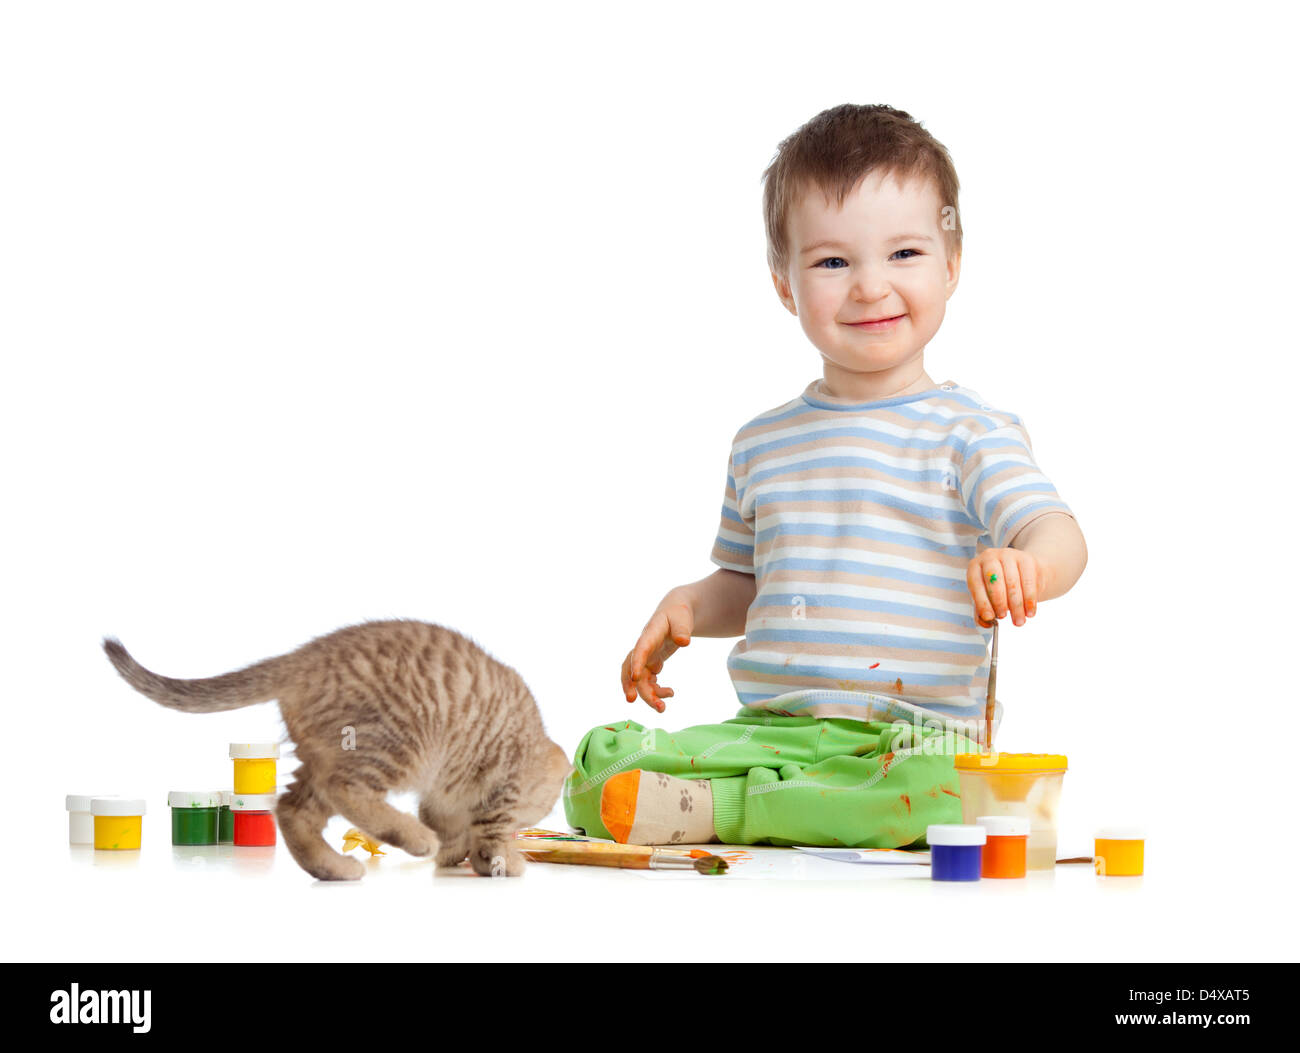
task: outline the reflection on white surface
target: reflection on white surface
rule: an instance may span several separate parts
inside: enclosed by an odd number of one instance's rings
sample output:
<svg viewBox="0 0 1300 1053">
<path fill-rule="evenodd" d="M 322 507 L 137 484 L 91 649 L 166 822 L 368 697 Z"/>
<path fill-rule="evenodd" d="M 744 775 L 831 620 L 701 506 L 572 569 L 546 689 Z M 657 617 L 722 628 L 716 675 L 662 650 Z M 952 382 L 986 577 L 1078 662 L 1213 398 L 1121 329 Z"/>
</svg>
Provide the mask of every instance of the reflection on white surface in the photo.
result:
<svg viewBox="0 0 1300 1053">
<path fill-rule="evenodd" d="M 847 923 L 843 937 L 825 941 L 811 955 L 818 960 L 867 961 L 885 939 L 892 960 L 936 960 L 936 940 L 995 932 L 1012 960 L 1110 960 L 1128 952 L 1155 960 L 1232 959 L 1244 933 L 1286 930 L 1265 895 L 1235 901 L 1239 915 L 1234 926 L 1196 928 L 1185 925 L 1189 904 L 1223 900 L 1240 888 L 1240 869 L 1188 851 L 1196 865 L 1172 867 L 1168 848 L 1150 859 L 1146 878 L 1098 878 L 1090 865 L 1063 865 L 1019 879 L 960 883 L 934 882 L 926 865 L 874 866 L 834 861 L 785 847 L 698 845 L 731 861 L 728 873 L 717 875 L 530 862 L 520 879 L 479 877 L 465 864 L 445 871 L 390 846 L 382 856 L 347 853 L 363 860 L 366 875 L 357 882 L 319 882 L 300 869 L 282 843 L 273 847 L 171 846 L 166 822 L 151 827 L 148 817 L 140 851 L 108 852 L 67 844 L 63 823 L 36 832 L 46 846 L 22 857 L 21 879 L 33 887 L 32 903 L 75 902 L 77 911 L 17 911 L 11 924 L 10 956 L 19 961 L 514 961 L 595 960 L 616 933 L 635 933 L 639 924 L 691 934 L 692 947 L 707 960 L 768 960 L 771 935 L 802 933 L 810 915 L 842 914 Z M 214 912 L 211 931 L 173 924 L 198 895 L 211 898 Z M 672 962 L 682 955 L 670 940 L 638 944 L 638 956 Z M 325 840 L 339 850 L 350 824 L 339 818 L 326 827 Z M 125 928 L 85 924 L 87 918 L 110 916 L 130 919 Z M 562 813 L 552 813 L 537 826 L 567 830 Z M 1250 918 L 1269 913 L 1271 930 Z M 243 934 L 259 934 L 256 948 Z"/>
<path fill-rule="evenodd" d="M 126 850 L 99 850 L 91 848 L 89 861 L 92 866 L 100 869 L 133 870 L 139 869 L 141 865 L 142 849 Z"/>
</svg>

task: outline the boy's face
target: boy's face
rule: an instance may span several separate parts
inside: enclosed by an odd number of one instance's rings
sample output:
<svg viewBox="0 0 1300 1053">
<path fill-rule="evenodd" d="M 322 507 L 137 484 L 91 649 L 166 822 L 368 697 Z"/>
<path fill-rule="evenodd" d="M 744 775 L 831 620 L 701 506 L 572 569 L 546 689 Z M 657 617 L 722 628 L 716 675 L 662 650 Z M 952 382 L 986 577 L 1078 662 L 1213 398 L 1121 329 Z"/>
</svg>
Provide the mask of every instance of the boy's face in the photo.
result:
<svg viewBox="0 0 1300 1053">
<path fill-rule="evenodd" d="M 892 174 L 869 173 L 837 209 L 815 186 L 802 195 L 788 218 L 791 258 L 787 275 L 772 275 L 779 296 L 824 358 L 824 375 L 832 393 L 891 392 L 923 375 L 923 350 L 943 321 L 947 300 L 957 286 L 961 256 L 948 260 L 940 221 L 943 204 L 932 181 L 913 180 L 900 187 Z M 864 319 L 896 319 L 884 327 L 862 327 Z"/>
</svg>

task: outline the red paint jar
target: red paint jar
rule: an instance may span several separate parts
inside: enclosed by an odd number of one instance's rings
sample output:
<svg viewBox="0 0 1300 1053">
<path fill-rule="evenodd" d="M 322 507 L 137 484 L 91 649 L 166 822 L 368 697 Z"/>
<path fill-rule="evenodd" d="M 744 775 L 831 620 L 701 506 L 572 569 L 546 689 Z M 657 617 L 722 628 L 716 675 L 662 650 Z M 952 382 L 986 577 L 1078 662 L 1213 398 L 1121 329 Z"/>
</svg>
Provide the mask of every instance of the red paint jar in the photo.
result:
<svg viewBox="0 0 1300 1053">
<path fill-rule="evenodd" d="M 233 822 L 233 843 L 237 846 L 271 846 L 276 844 L 276 828 L 274 814 L 276 794 L 233 794 L 230 805 Z"/>
</svg>

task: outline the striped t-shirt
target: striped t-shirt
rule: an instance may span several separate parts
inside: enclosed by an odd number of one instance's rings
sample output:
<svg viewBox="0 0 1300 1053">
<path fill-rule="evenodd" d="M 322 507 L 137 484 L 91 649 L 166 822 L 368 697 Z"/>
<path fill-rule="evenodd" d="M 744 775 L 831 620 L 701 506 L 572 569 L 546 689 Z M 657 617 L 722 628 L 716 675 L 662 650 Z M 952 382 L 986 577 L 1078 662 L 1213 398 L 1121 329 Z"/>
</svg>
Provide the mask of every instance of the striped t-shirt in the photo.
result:
<svg viewBox="0 0 1300 1053">
<path fill-rule="evenodd" d="M 950 382 L 922 392 L 866 403 L 833 398 L 815 380 L 799 397 L 752 420 L 734 438 L 720 525 L 711 558 L 720 567 L 756 575 L 756 598 L 748 610 L 745 634 L 728 655 L 729 673 L 742 704 L 784 715 L 852 718 L 874 721 L 983 718 L 987 688 L 990 629 L 978 627 L 966 580 L 968 561 L 985 547 L 1005 547 L 1029 523 L 1048 513 L 1073 514 L 1034 462 L 1028 435 L 1017 416 L 990 408 L 977 393 Z"/>
</svg>

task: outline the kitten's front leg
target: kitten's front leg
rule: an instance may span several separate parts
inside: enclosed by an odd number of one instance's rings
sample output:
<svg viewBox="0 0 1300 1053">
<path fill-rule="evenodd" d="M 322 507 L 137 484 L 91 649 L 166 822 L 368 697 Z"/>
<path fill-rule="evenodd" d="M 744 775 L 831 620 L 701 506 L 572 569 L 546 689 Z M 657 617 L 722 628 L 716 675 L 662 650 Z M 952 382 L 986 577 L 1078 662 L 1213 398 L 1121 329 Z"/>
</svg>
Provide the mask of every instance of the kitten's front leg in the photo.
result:
<svg viewBox="0 0 1300 1053">
<path fill-rule="evenodd" d="M 435 831 L 439 839 L 439 847 L 435 857 L 438 868 L 457 867 L 469 854 L 470 838 L 467 828 L 467 818 L 454 819 L 445 806 L 435 799 L 431 794 L 420 800 L 418 812 L 421 821 Z"/>
<path fill-rule="evenodd" d="M 436 862 L 439 867 L 444 868 L 456 867 L 465 860 L 469 852 L 470 841 L 468 832 L 463 832 L 441 842 L 436 857 Z"/>
<path fill-rule="evenodd" d="M 485 876 L 522 876 L 525 866 L 524 859 L 516 846 L 516 832 L 519 826 L 515 818 L 518 796 L 517 785 L 507 781 L 487 794 L 474 811 L 470 824 L 470 863 L 475 872 Z"/>
</svg>

